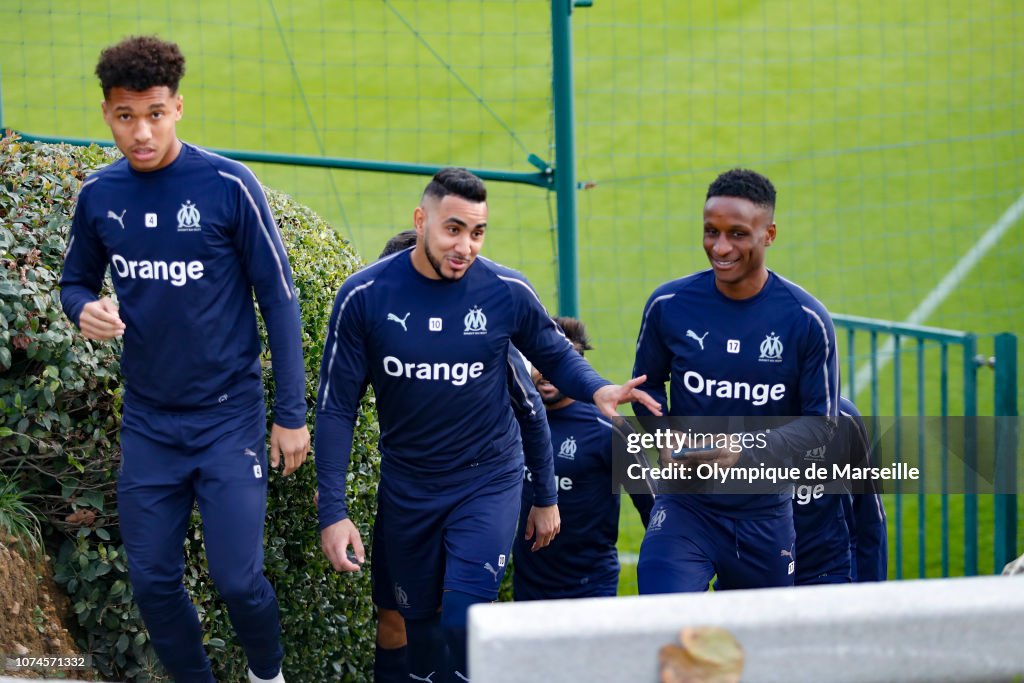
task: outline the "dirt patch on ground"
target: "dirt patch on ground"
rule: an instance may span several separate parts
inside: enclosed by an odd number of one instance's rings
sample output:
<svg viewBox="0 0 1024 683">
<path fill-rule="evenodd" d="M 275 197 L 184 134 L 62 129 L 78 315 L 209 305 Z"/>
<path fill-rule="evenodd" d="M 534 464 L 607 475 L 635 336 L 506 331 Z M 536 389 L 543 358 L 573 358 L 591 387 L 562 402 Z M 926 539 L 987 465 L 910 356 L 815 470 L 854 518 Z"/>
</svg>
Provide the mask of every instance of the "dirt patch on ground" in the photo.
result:
<svg viewBox="0 0 1024 683">
<path fill-rule="evenodd" d="M 51 656 L 79 654 L 73 638 L 64 625 L 74 622 L 68 598 L 54 582 L 52 576 L 52 563 L 48 557 L 32 560 L 33 553 L 21 551 L 15 543 L 0 540 L 0 656 L 9 657 L 13 655 L 36 656 Z M 43 678 L 43 672 L 6 670 L 6 661 L 0 661 L 0 675 L 29 678 Z M 69 670 L 49 673 L 64 678 L 83 680 L 94 680 L 90 672 Z"/>
</svg>

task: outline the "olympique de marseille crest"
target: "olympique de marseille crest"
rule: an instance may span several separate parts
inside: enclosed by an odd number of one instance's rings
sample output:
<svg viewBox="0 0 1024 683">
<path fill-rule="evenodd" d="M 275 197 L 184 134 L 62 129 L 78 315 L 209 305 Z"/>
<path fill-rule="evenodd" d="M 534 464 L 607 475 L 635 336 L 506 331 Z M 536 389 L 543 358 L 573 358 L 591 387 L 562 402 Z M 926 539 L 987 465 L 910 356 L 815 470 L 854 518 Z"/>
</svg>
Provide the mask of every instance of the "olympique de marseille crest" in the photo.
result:
<svg viewBox="0 0 1024 683">
<path fill-rule="evenodd" d="M 573 436 L 569 436 L 561 444 L 558 456 L 567 459 L 574 460 L 577 449 L 577 444 Z"/>
<path fill-rule="evenodd" d="M 201 218 L 200 213 L 195 204 L 187 200 L 178 211 L 176 216 L 178 223 L 177 228 L 179 232 L 184 231 L 197 231 L 201 230 L 200 222 Z"/>
<path fill-rule="evenodd" d="M 464 332 L 465 335 L 486 334 L 487 318 L 480 307 L 472 307 L 464 318 L 465 329 Z"/>
<path fill-rule="evenodd" d="M 764 362 L 773 362 L 777 363 L 782 361 L 782 357 L 783 345 L 779 336 L 771 331 L 760 344 L 760 354 L 759 361 Z"/>
</svg>

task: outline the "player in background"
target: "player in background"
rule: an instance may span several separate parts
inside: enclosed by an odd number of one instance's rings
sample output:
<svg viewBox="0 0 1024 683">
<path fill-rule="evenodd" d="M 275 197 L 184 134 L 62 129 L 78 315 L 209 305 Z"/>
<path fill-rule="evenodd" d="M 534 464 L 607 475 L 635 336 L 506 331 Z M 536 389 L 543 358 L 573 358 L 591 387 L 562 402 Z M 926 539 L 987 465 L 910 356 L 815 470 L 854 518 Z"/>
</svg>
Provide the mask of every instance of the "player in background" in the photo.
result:
<svg viewBox="0 0 1024 683">
<path fill-rule="evenodd" d="M 865 489 L 843 498 L 843 505 L 851 540 L 851 578 L 853 582 L 886 581 L 888 565 L 887 519 L 878 483 L 868 479 L 864 483 Z M 874 456 L 869 433 L 856 406 L 845 398 L 841 398 L 840 407 L 842 415 L 840 423 L 849 422 L 847 429 L 857 434 L 851 440 L 860 451 L 851 456 L 854 463 L 861 461 L 867 466 L 871 466 L 877 461 Z"/>
<path fill-rule="evenodd" d="M 838 413 L 838 368 L 833 324 L 824 307 L 804 290 L 766 268 L 765 253 L 776 237 L 774 215 L 776 192 L 770 180 L 752 170 L 734 169 L 720 175 L 709 187 L 703 213 L 703 247 L 712 268 L 659 286 L 644 306 L 633 373 L 648 376 L 642 387 L 660 402 L 666 404 L 665 382 L 670 382 L 669 415 L 728 418 L 731 433 L 750 432 L 760 418 L 795 416 L 789 424 L 759 433 L 766 447 L 721 448 L 689 453 L 682 462 L 694 468 L 703 463 L 746 466 L 791 464 L 806 452 L 830 442 Z M 789 486 L 775 494 L 687 495 L 659 493 L 641 548 L 638 569 L 638 587 L 641 594 L 704 591 L 715 574 L 722 589 L 786 586 L 794 583 L 794 533 Z M 649 414 L 643 405 L 634 405 L 637 416 Z"/>
<path fill-rule="evenodd" d="M 263 572 L 263 537 L 267 489 L 266 418 L 253 292 L 268 330 L 276 390 L 269 464 L 277 468 L 283 453 L 286 476 L 301 465 L 309 448 L 300 317 L 288 257 L 260 185 L 247 167 L 178 140 L 175 132 L 184 109 L 178 87 L 186 63 L 177 45 L 151 37 L 132 37 L 102 51 L 96 70 L 105 96 L 101 111 L 124 158 L 91 175 L 83 184 L 76 207 L 61 280 L 61 300 L 65 312 L 87 338 L 102 341 L 124 336 L 121 363 L 124 379 L 118 507 L 134 596 L 157 654 L 176 681 L 213 682 L 197 615 L 183 584 L 183 545 L 194 503 L 199 502 L 209 569 L 248 658 L 250 681 L 283 681 L 278 602 Z M 119 302 L 99 295 L 107 265 Z"/>
<path fill-rule="evenodd" d="M 793 509 L 796 538 L 796 585 L 886 580 L 887 572 L 887 545 L 885 513 L 881 497 L 869 480 L 872 490 L 850 494 L 847 482 L 806 482 L 796 487 L 793 496 Z M 815 463 L 849 463 L 856 467 L 870 466 L 872 459 L 868 432 L 855 405 L 845 397 L 840 396 L 840 415 L 835 436 L 825 449 L 810 451 L 805 455 L 804 465 Z"/>
<path fill-rule="evenodd" d="M 520 437 L 509 401 L 494 399 L 507 396 L 507 351 L 511 342 L 573 397 L 594 402 L 604 414 L 613 415 L 620 402 L 641 401 L 657 412 L 659 405 L 634 387 L 645 378 L 636 378 L 624 385 L 608 384 L 579 356 L 551 320 L 523 275 L 477 256 L 483 244 L 488 215 L 484 183 L 465 169 L 448 168 L 433 176 L 412 216 L 418 239 L 415 248 L 374 263 L 348 278 L 339 291 L 329 325 L 321 370 L 316 435 L 319 511 L 323 550 L 337 571 L 356 571 L 364 558 L 361 536 L 346 512 L 345 485 L 356 408 L 367 377 L 374 388 L 379 418 L 382 459 L 377 532 L 387 555 L 396 603 L 406 622 L 410 677 L 466 680 L 466 617 L 470 604 L 495 600 L 515 532 L 522 484 Z M 356 562 L 346 557 L 351 546 Z M 557 514 L 553 505 L 541 511 Z M 444 660 L 447 643 L 450 665 Z"/>
<path fill-rule="evenodd" d="M 557 498 L 551 449 L 550 435 L 543 403 L 533 384 L 529 371 L 520 353 L 510 345 L 508 356 L 507 383 L 512 406 L 522 437 L 525 468 L 546 485 L 536 487 L 529 498 L 523 497 L 523 510 L 530 510 L 530 515 L 525 523 L 527 536 L 540 548 L 546 546 L 558 531 L 559 519 L 543 515 L 537 510 L 556 504 Z M 371 566 L 374 603 L 377 607 L 378 617 L 374 672 L 374 683 L 396 683 L 408 681 L 407 640 L 405 625 L 393 593 L 392 582 L 383 543 L 379 542 L 379 534 L 374 534 L 371 556 Z M 390 238 L 378 259 L 415 247 L 416 230 L 405 230 Z M 547 523 L 549 528 L 538 528 L 539 520 Z"/>
<path fill-rule="evenodd" d="M 612 464 L 614 439 L 626 440 L 620 429 L 632 430 L 624 420 L 616 419 L 615 424 L 590 404 L 576 401 L 566 396 L 534 369 L 533 379 L 546 407 L 554 457 L 554 476 L 558 486 L 559 508 L 563 524 L 562 533 L 540 553 L 531 544 L 529 524 L 525 512 L 540 482 L 532 472 L 525 472 L 520 528 L 527 532 L 517 534 L 513 547 L 514 570 L 513 577 L 514 600 L 526 600 L 613 596 L 617 593 L 620 565 L 616 546 L 621 498 L 613 492 Z M 583 323 L 574 318 L 556 317 L 554 321 L 581 356 L 591 348 Z M 632 501 L 646 527 L 654 500 L 654 491 L 649 489 L 646 494 L 631 494 Z"/>
</svg>

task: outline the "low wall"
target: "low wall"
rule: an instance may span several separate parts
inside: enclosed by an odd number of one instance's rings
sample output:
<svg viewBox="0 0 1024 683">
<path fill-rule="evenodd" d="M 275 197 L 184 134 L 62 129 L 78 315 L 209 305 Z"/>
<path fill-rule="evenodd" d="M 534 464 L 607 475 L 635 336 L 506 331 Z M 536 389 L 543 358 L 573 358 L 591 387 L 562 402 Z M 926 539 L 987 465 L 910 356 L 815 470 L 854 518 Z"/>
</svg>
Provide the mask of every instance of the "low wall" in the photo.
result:
<svg viewBox="0 0 1024 683">
<path fill-rule="evenodd" d="M 625 683 L 652 683 L 658 680 L 657 652 L 664 644 L 678 643 L 679 630 L 686 626 L 712 625 L 726 628 L 739 640 L 746 654 L 743 681 L 828 681 L 832 683 L 876 681 L 1024 681 L 1024 577 L 993 576 L 689 594 L 475 605 L 470 610 L 469 672 L 475 683 Z"/>
</svg>

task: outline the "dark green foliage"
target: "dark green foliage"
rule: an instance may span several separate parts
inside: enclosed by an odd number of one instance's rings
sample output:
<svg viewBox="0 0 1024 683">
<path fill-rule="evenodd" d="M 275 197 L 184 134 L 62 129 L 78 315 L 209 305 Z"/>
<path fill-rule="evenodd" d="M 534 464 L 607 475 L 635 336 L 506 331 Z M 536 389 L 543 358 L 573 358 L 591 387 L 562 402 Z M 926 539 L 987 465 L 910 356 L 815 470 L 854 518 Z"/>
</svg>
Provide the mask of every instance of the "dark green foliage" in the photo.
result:
<svg viewBox="0 0 1024 683">
<path fill-rule="evenodd" d="M 55 564 L 55 580 L 69 594 L 79 625 L 76 638 L 79 653 L 93 653 L 93 667 L 106 676 L 122 676 L 126 679 L 138 681 L 161 680 L 162 669 L 151 646 L 127 579 L 127 563 L 124 548 L 115 537 L 119 535 L 115 527 L 100 526 L 86 527 L 81 528 L 73 539 L 64 540 Z"/>
<path fill-rule="evenodd" d="M 336 575 L 321 551 L 314 499 L 316 484 L 314 463 L 310 461 L 288 478 L 271 474 L 265 549 L 265 572 L 278 593 L 286 651 L 284 669 L 289 679 L 300 681 L 371 680 L 375 624 L 370 597 L 369 570 L 353 575 Z M 268 199 L 288 248 L 302 311 L 308 404 L 314 406 L 325 334 L 335 295 L 345 277 L 360 265 L 352 250 L 318 216 L 283 195 L 268 190 Z M 224 604 L 213 596 L 214 588 L 207 573 L 197 514 L 185 545 L 189 558 L 186 585 L 201 607 L 201 615 L 217 680 L 243 680 L 245 672 L 245 656 L 235 642 Z M 376 448 L 378 429 L 371 399 L 366 398 L 357 422 L 351 460 L 348 495 L 349 510 L 367 542 L 376 502 L 379 456 Z M 272 387 L 269 354 L 265 358 L 265 385 Z M 307 421 L 313 426 L 315 412 L 311 409 Z"/>
<path fill-rule="evenodd" d="M 120 414 L 119 344 L 86 341 L 61 312 L 57 286 L 77 188 L 88 173 L 116 158 L 116 153 L 94 148 L 31 144 L 8 138 L 0 141 L 0 446 L 0 468 L 14 477 L 44 518 L 48 543 L 57 549 L 57 580 L 67 590 L 79 620 L 78 648 L 91 654 L 103 677 L 144 681 L 159 678 L 159 667 L 133 602 L 117 522 L 115 484 L 120 454 L 117 437 Z M 270 476 L 266 535 L 266 572 L 280 600 L 286 653 L 285 671 L 290 680 L 312 683 L 320 681 L 367 681 L 371 678 L 374 633 L 368 571 L 344 577 L 332 571 L 321 552 L 314 505 L 315 473 L 312 459 L 291 477 Z M 319 217 L 281 194 L 267 192 L 288 248 L 302 307 L 309 406 L 313 405 L 325 330 L 338 286 L 360 263 L 355 255 Z M 186 583 L 199 611 L 218 680 L 244 680 L 245 660 L 207 572 L 197 515 L 186 542 Z M 348 505 L 368 544 L 378 475 L 377 426 L 371 398 L 365 400 L 357 425 L 349 480 Z M 269 355 L 264 364 L 270 389 Z"/>
<path fill-rule="evenodd" d="M 65 526 L 65 516 L 79 508 L 98 515 L 97 523 L 104 523 L 105 504 L 113 494 L 115 482 L 107 455 L 116 448 L 118 401 L 119 344 L 95 344 L 81 337 L 61 311 L 57 287 L 74 195 L 88 171 L 109 161 L 110 156 L 97 148 L 81 149 L 57 146 L 34 146 L 4 138 L 0 143 L 0 399 L 0 466 L 9 472 L 20 466 L 19 477 L 36 493 L 32 500 L 52 525 Z"/>
</svg>

